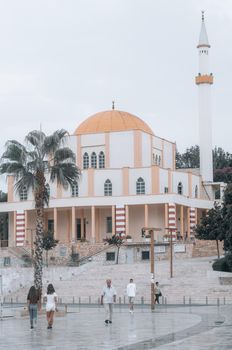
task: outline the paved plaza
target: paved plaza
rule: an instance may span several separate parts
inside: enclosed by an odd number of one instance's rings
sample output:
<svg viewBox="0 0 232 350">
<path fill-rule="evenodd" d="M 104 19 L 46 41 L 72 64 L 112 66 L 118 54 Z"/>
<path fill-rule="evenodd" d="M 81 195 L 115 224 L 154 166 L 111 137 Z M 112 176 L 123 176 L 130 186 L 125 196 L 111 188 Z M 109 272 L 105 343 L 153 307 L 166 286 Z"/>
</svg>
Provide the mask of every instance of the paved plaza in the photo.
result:
<svg viewBox="0 0 232 350">
<path fill-rule="evenodd" d="M 80 350 L 89 349 L 101 350 L 126 349 L 172 349 L 185 350 L 218 349 L 223 350 L 232 348 L 232 306 L 183 306 L 173 307 L 157 306 L 153 314 L 148 307 L 137 307 L 132 315 L 126 307 L 115 307 L 112 325 L 104 325 L 104 311 L 102 306 L 88 307 L 69 307 L 67 314 L 55 318 L 53 330 L 47 330 L 45 316 L 44 314 L 39 316 L 37 328 L 30 330 L 28 317 L 21 317 L 17 311 L 15 317 L 4 317 L 0 322 L 0 350 L 11 349 L 23 350 L 32 349 L 76 349 Z M 15 312 L 10 309 L 4 309 L 4 316 L 9 316 Z"/>
</svg>

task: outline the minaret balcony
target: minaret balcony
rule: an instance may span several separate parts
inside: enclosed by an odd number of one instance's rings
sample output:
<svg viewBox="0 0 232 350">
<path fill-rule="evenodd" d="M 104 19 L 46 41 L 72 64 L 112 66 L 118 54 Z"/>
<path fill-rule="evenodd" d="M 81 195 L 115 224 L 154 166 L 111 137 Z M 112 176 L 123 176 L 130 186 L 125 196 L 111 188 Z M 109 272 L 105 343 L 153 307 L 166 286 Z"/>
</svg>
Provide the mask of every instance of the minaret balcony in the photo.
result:
<svg viewBox="0 0 232 350">
<path fill-rule="evenodd" d="M 209 75 L 199 75 L 195 77 L 195 81 L 197 85 L 202 84 L 213 84 L 213 75 L 211 74 Z"/>
</svg>

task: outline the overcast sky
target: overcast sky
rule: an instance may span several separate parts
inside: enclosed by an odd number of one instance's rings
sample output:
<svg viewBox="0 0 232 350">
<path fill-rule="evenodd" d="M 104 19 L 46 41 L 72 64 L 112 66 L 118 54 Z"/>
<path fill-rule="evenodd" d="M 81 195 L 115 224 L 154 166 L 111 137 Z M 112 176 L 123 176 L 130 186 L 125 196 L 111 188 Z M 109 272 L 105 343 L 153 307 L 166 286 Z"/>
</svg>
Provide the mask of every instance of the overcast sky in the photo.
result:
<svg viewBox="0 0 232 350">
<path fill-rule="evenodd" d="M 197 88 L 194 83 L 194 78 L 198 71 L 198 56 L 196 47 L 199 36 L 201 21 L 201 9 L 205 10 L 205 19 L 210 45 L 210 66 L 215 78 L 215 83 L 212 88 L 213 144 L 232 152 L 231 133 L 232 124 L 231 120 L 232 44 L 232 2 L 227 0 L 55 0 L 0 0 L 0 105 L 1 127 L 0 152 L 8 139 L 16 139 L 22 142 L 27 132 L 39 128 L 40 122 L 45 133 L 50 133 L 59 128 L 66 128 L 71 134 L 83 120 L 94 113 L 111 108 L 111 100 L 115 100 L 117 109 L 127 111 L 138 116 L 148 123 L 156 135 L 177 142 L 178 149 L 182 151 L 187 147 L 198 143 Z"/>
</svg>

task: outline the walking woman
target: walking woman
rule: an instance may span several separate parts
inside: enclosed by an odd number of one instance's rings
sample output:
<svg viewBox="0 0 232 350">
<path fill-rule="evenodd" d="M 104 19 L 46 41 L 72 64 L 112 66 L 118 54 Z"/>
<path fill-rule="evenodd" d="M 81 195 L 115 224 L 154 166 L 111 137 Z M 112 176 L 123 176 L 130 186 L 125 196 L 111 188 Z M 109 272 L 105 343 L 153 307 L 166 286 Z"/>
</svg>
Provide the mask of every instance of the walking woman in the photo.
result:
<svg viewBox="0 0 232 350">
<path fill-rule="evenodd" d="M 47 327 L 48 329 L 52 329 L 53 324 L 54 312 L 55 312 L 57 308 L 57 304 L 58 300 L 57 295 L 55 292 L 55 290 L 52 284 L 49 284 L 47 288 L 47 292 L 44 296 L 44 300 L 46 303 L 46 313 L 48 325 Z"/>
<path fill-rule="evenodd" d="M 30 321 L 31 329 L 33 329 L 35 325 L 36 327 L 37 321 L 37 313 L 40 306 L 40 294 L 38 290 L 36 290 L 35 286 L 31 286 L 29 292 L 28 291 L 27 301 L 30 318 Z"/>
</svg>

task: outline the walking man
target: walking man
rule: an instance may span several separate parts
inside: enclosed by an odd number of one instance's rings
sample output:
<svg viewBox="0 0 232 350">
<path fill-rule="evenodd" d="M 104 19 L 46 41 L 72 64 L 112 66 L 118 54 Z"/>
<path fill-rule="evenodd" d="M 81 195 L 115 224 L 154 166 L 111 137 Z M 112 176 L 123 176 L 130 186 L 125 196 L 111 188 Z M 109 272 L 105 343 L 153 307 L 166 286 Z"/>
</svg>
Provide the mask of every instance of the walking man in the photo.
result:
<svg viewBox="0 0 232 350">
<path fill-rule="evenodd" d="M 129 299 L 129 309 L 130 313 L 133 313 L 134 309 L 134 303 L 136 292 L 136 284 L 134 283 L 132 278 L 131 277 L 130 281 L 127 286 L 127 295 Z"/>
<path fill-rule="evenodd" d="M 111 279 L 107 279 L 106 282 L 106 286 L 103 288 L 101 296 L 101 304 L 103 305 L 104 302 L 105 314 L 105 324 L 112 323 L 113 305 L 116 301 L 116 291 L 114 287 L 113 287 L 111 283 Z"/>
</svg>

